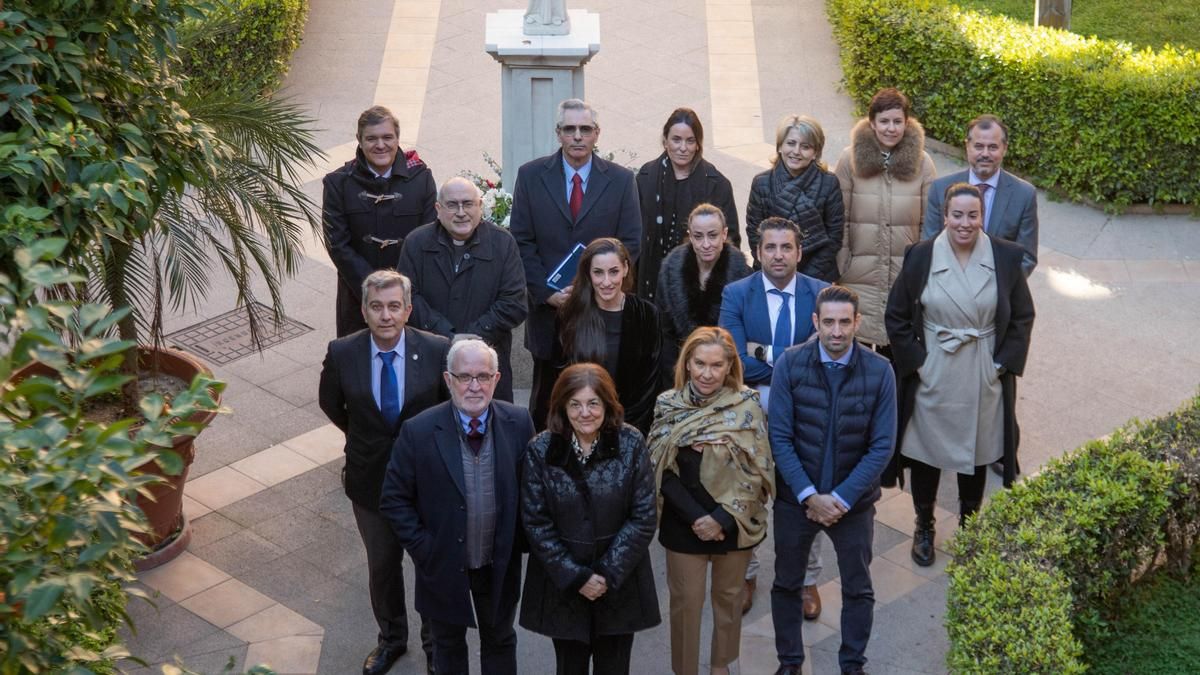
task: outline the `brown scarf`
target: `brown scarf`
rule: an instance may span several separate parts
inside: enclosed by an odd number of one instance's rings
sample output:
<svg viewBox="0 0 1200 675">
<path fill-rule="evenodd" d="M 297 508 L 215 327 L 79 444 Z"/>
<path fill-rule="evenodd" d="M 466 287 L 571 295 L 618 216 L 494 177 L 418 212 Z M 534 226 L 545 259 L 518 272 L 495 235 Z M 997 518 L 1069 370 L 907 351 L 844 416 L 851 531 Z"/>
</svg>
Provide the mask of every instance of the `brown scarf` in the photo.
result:
<svg viewBox="0 0 1200 675">
<path fill-rule="evenodd" d="M 665 392 L 657 398 L 653 425 L 647 438 L 655 473 L 660 515 L 662 511 L 661 491 L 663 471 L 667 469 L 678 472 L 676 457 L 681 447 L 696 447 L 702 452 L 700 482 L 715 501 L 734 517 L 739 529 L 738 548 L 753 546 L 766 537 L 766 503 L 774 494 L 774 465 L 758 392 L 745 386 L 738 389 L 724 388 L 708 399 L 699 402 L 686 387 Z"/>
</svg>

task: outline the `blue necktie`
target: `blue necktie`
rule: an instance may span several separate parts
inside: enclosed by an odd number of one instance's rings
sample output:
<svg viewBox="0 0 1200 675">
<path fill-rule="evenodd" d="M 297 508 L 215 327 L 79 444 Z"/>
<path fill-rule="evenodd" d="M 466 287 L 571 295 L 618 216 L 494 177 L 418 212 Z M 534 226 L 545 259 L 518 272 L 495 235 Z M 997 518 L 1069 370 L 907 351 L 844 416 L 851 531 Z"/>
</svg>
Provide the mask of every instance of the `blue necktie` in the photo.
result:
<svg viewBox="0 0 1200 675">
<path fill-rule="evenodd" d="M 392 364 L 397 354 L 393 351 L 378 353 L 382 362 L 380 374 L 380 409 L 385 421 L 390 427 L 394 427 L 400 412 L 400 407 L 398 385 L 396 374 Z"/>
<path fill-rule="evenodd" d="M 792 324 L 790 303 L 791 293 L 772 288 L 768 292 L 782 297 L 782 303 L 776 325 L 772 344 L 773 352 L 773 362 L 778 362 L 787 348 L 791 346 L 792 334 Z"/>
</svg>

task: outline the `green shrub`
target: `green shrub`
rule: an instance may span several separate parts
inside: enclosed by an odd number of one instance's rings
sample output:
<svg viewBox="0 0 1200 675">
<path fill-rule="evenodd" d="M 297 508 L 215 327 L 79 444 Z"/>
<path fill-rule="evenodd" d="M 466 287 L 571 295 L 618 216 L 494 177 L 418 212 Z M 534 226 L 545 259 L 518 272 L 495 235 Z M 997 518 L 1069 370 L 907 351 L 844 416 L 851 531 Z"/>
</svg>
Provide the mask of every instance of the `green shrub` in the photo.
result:
<svg viewBox="0 0 1200 675">
<path fill-rule="evenodd" d="M 957 534 L 953 546 L 954 561 L 947 567 L 950 583 L 946 621 L 951 647 L 946 659 L 953 673 L 1077 673 L 1087 670 L 1086 652 L 1108 636 L 1109 621 L 1133 582 L 1149 568 L 1160 565 L 1173 570 L 1188 570 L 1197 551 L 1200 505 L 1200 397 L 1173 414 L 1145 423 L 1135 423 L 1102 441 L 1095 441 L 1045 466 L 1040 473 L 995 496 L 984 511 Z"/>
<path fill-rule="evenodd" d="M 1119 207 L 1139 202 L 1200 204 L 1200 114 L 1200 53 L 1172 48 L 1136 51 L 1126 43 L 1089 38 L 957 8 L 940 0 L 898 0 L 886 4 L 870 0 L 830 0 L 827 7 L 841 50 L 846 89 L 861 106 L 880 88 L 893 85 L 908 93 L 930 136 L 960 146 L 967 121 L 983 111 L 999 114 L 1014 132 L 1006 162 L 1037 183 L 1074 199 L 1086 198 Z"/>
<path fill-rule="evenodd" d="M 292 55 L 301 42 L 308 12 L 308 0 L 222 0 L 216 11 L 201 24 L 194 22 L 186 25 L 181 32 L 183 66 L 196 91 L 225 91 L 270 93 L 278 86 L 289 69 Z"/>
<path fill-rule="evenodd" d="M 113 661 L 128 654 L 116 641 L 116 628 L 127 618 L 125 582 L 133 580 L 132 558 L 145 550 L 129 533 L 146 529 L 145 516 L 134 504 L 137 494 L 162 479 L 137 472 L 138 467 L 153 459 L 170 472 L 182 470 L 182 460 L 170 448 L 173 437 L 197 432 L 192 414 L 217 407 L 212 394 L 224 385 L 200 377 L 168 402 L 156 393 L 141 399 L 141 420 L 123 419 L 108 424 L 89 421 L 82 412 L 90 402 L 115 394 L 129 379 L 118 372 L 127 343 L 108 336 L 113 326 L 128 309 L 113 313 L 105 306 L 49 298 L 47 290 L 84 281 L 54 262 L 68 242 L 50 237 L 13 254 L 19 274 L 13 278 L 0 272 L 0 343 L 12 348 L 0 356 L 0 549 L 0 674 L 113 672 Z M 54 371 L 55 377 L 31 376 L 14 383 L 13 370 L 34 359 Z"/>
</svg>

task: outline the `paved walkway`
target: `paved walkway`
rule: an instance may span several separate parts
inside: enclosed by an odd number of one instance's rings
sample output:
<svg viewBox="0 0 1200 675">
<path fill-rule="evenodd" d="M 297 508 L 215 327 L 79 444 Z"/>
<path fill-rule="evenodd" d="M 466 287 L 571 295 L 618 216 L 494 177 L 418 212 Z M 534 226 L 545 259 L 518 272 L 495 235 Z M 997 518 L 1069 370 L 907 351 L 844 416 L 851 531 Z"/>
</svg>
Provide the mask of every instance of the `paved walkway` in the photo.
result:
<svg viewBox="0 0 1200 675">
<path fill-rule="evenodd" d="M 317 378 L 326 343 L 333 337 L 334 274 L 319 244 L 310 241 L 303 270 L 284 288 L 287 315 L 314 328 L 310 333 L 215 370 L 229 384 L 225 402 L 232 410 L 201 436 L 187 489 L 186 510 L 196 529 L 190 552 L 139 580 L 158 595 L 156 607 L 134 602 L 138 633 L 129 640 L 132 651 L 153 664 L 179 657 L 199 673 L 268 662 L 280 672 L 355 673 L 376 635 L 367 599 L 365 556 L 338 478 L 341 439 L 316 406 Z M 1030 280 L 1039 312 L 1029 365 L 1021 387 L 1022 454 L 1027 472 L 1134 417 L 1165 413 L 1196 390 L 1200 368 L 1191 346 L 1200 325 L 1200 223 L 1186 217 L 1109 216 L 1089 208 L 1053 202 L 1041 195 L 1041 265 Z M 854 122 L 851 102 L 840 92 L 838 59 L 821 0 L 596 0 L 589 8 L 601 14 L 602 49 L 587 69 L 587 96 L 600 109 L 603 150 L 636 152 L 636 165 L 656 156 L 662 120 L 678 104 L 694 107 L 708 125 L 707 156 L 730 177 L 742 205 L 752 176 L 766 166 L 772 151 L 774 121 L 787 112 L 804 112 L 821 119 L 827 134 L 826 161 L 835 159 Z M 329 160 L 309 173 L 308 193 L 320 200 L 319 176 L 352 156 L 354 121 L 361 110 L 378 101 L 398 112 L 404 147 L 417 149 L 441 181 L 462 169 L 485 171 L 482 152 L 500 157 L 499 66 L 482 51 L 484 12 L 521 4 L 459 0 L 311 0 L 311 19 L 284 90 L 315 115 Z M 868 654 L 875 673 L 935 673 L 944 671 L 945 554 L 932 569 L 915 568 L 909 560 L 911 508 L 908 496 L 891 490 L 878 507 L 873 570 L 877 595 L 875 630 Z M 745 621 L 740 673 L 771 673 L 775 667 L 769 600 L 774 555 L 769 545 L 759 549 L 764 568 L 755 607 Z M 831 550 L 821 588 L 826 610 L 818 621 L 804 626 L 811 673 L 836 672 L 840 594 Z M 669 635 L 665 625 L 637 636 L 634 671 L 649 674 L 668 672 Z M 519 653 L 523 673 L 552 672 L 550 641 L 521 631 Z M 220 280 L 218 287 L 200 310 L 170 319 L 168 332 L 232 309 L 234 295 Z M 529 387 L 527 354 L 517 348 L 517 387 Z M 392 672 L 423 673 L 422 660 L 409 653 Z M 661 546 L 652 549 L 663 607 L 666 603 Z M 940 513 L 938 543 L 952 535 L 953 516 Z M 939 172 L 955 170 L 957 161 L 938 155 Z"/>
</svg>

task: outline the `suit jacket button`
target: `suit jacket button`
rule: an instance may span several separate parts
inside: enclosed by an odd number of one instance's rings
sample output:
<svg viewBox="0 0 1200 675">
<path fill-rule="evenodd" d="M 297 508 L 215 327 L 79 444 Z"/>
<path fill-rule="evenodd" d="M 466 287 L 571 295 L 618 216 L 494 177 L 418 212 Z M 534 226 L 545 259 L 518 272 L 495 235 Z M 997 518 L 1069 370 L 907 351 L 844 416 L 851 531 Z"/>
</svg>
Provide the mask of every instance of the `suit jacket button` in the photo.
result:
<svg viewBox="0 0 1200 675">
<path fill-rule="evenodd" d="M 464 538 L 463 537 L 459 537 L 458 540 L 459 543 L 463 543 L 464 542 Z"/>
</svg>

